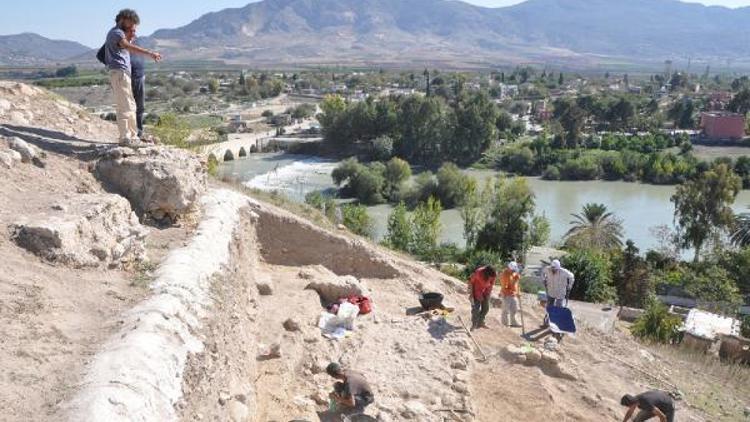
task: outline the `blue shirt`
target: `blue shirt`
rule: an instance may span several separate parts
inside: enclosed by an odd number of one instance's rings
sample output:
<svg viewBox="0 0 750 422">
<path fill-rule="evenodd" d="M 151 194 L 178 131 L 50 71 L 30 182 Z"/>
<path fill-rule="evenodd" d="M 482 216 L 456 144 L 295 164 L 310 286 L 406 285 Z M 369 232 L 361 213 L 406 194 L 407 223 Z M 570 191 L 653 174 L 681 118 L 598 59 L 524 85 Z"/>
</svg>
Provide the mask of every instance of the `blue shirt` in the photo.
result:
<svg viewBox="0 0 750 422">
<path fill-rule="evenodd" d="M 143 55 L 139 54 L 134 54 L 130 56 L 131 68 L 131 78 L 135 80 L 141 78 L 145 76 L 145 60 Z M 138 45 L 137 40 L 136 40 L 131 44 Z"/>
<path fill-rule="evenodd" d="M 131 70 L 130 54 L 127 50 L 120 47 L 119 44 L 122 39 L 125 39 L 126 36 L 123 30 L 117 27 L 114 27 L 108 32 L 105 43 L 105 60 L 108 70 L 123 70 L 129 74 Z"/>
</svg>

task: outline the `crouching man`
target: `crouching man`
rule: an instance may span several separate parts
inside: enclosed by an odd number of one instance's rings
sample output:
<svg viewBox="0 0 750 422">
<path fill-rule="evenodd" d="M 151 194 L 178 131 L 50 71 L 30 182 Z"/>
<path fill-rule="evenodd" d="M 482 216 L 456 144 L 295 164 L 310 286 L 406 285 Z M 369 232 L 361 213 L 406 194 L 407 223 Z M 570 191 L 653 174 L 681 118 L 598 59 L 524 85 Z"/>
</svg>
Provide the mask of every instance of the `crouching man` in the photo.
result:
<svg viewBox="0 0 750 422">
<path fill-rule="evenodd" d="M 334 385 L 334 392 L 329 396 L 337 404 L 337 409 L 346 413 L 362 413 L 368 405 L 374 402 L 374 396 L 370 387 L 366 379 L 361 373 L 350 370 L 343 370 L 338 363 L 331 363 L 326 367 L 326 372 L 332 377 L 338 380 Z"/>
<path fill-rule="evenodd" d="M 621 405 L 629 408 L 622 422 L 629 422 L 636 409 L 641 409 L 632 421 L 635 422 L 642 422 L 657 417 L 660 422 L 673 422 L 675 412 L 673 399 L 665 391 L 653 390 L 634 396 L 628 394 L 622 397 L 621 401 Z"/>
</svg>

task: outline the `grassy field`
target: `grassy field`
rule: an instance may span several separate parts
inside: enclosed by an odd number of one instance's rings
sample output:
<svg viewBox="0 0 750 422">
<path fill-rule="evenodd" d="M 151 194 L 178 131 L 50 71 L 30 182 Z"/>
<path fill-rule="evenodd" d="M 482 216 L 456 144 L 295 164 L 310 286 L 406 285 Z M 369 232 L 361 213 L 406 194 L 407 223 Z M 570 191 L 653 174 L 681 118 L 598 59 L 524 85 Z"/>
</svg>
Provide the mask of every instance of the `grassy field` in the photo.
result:
<svg viewBox="0 0 750 422">
<path fill-rule="evenodd" d="M 700 160 L 711 161 L 721 157 L 728 157 L 733 159 L 733 160 L 741 156 L 750 155 L 750 142 L 746 147 L 736 146 L 717 146 L 695 145 L 693 147 L 692 154 Z M 680 152 L 678 148 L 674 148 L 670 150 L 670 151 L 676 154 Z"/>
</svg>

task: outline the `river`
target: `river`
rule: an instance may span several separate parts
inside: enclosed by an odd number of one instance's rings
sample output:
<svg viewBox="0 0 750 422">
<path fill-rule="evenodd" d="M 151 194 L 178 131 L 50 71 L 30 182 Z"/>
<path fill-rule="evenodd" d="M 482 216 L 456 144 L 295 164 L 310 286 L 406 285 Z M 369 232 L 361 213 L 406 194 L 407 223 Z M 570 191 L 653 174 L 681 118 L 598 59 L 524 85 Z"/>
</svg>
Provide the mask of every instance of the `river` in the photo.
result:
<svg viewBox="0 0 750 422">
<path fill-rule="evenodd" d="M 661 225 L 673 225 L 673 206 L 669 199 L 675 190 L 674 186 L 662 186 L 622 182 L 593 181 L 573 182 L 547 181 L 536 178 L 527 178 L 536 198 L 536 213 L 545 215 L 552 222 L 551 243 L 558 242 L 569 228 L 572 219 L 571 214 L 579 212 L 584 204 L 591 202 L 603 203 L 622 220 L 625 237 L 633 240 L 640 249 L 644 251 L 657 246 L 657 240 L 652 233 L 652 228 Z M 220 176 L 236 178 L 250 187 L 266 190 L 276 190 L 298 201 L 304 201 L 304 197 L 308 192 L 335 188 L 329 175 L 338 162 L 309 156 L 298 156 L 286 154 L 252 154 L 245 158 L 225 163 L 220 168 Z M 463 247 L 463 225 L 458 210 L 444 210 L 442 217 L 442 242 L 453 242 Z M 367 208 L 375 223 L 375 237 L 380 240 L 384 234 L 388 215 L 391 209 L 390 205 L 380 205 Z M 739 195 L 733 207 L 736 212 L 746 212 L 750 204 L 750 191 L 744 190 Z M 495 172 L 478 170 L 466 170 L 478 179 L 492 176 Z"/>
</svg>

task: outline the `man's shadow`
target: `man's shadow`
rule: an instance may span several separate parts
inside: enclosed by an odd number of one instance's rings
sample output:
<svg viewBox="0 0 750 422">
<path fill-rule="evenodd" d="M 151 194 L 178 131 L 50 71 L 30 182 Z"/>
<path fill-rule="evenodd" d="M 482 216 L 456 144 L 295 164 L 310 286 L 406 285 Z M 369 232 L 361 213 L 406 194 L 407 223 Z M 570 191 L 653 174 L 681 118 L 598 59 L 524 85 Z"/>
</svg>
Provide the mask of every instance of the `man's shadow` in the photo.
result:
<svg viewBox="0 0 750 422">
<path fill-rule="evenodd" d="M 2 124 L 0 127 L 0 135 L 11 137 L 17 137 L 43 150 L 69 156 L 73 156 L 84 159 L 92 158 L 97 155 L 97 149 L 112 146 L 116 146 L 116 144 L 87 140 L 75 137 L 62 132 L 42 128 L 7 124 Z"/>
<path fill-rule="evenodd" d="M 536 342 L 552 334 L 549 327 L 540 327 L 534 330 L 526 332 L 526 334 L 522 336 L 525 340 Z"/>
</svg>

